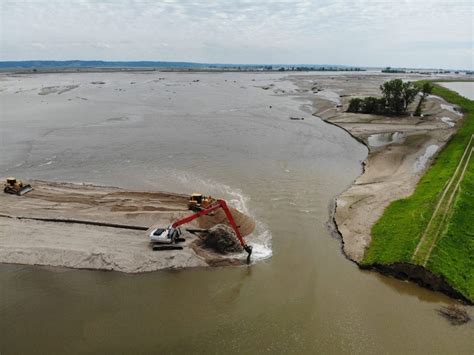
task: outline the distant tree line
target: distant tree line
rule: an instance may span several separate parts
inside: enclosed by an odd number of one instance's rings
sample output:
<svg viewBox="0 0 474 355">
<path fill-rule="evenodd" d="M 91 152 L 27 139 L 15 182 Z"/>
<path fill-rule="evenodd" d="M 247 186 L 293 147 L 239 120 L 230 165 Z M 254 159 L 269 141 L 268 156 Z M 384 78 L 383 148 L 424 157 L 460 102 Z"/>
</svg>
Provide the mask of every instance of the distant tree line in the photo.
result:
<svg viewBox="0 0 474 355">
<path fill-rule="evenodd" d="M 414 113 L 417 116 L 421 116 L 425 99 L 431 92 L 433 88 L 432 84 L 428 82 L 425 83 L 420 87 L 415 86 L 412 82 L 404 82 L 400 79 L 395 79 L 386 82 L 380 86 L 382 97 L 367 97 L 363 99 L 359 98 L 354 98 L 350 100 L 347 112 L 386 115 L 401 115 L 406 114 L 409 105 L 414 102 L 420 90 L 422 93 L 420 100 Z"/>
<path fill-rule="evenodd" d="M 331 66 L 325 67 L 314 67 L 300 66 L 294 67 L 282 67 L 278 68 L 278 71 L 365 71 L 367 70 L 362 68 L 356 67 L 329 67 Z"/>
<path fill-rule="evenodd" d="M 387 67 L 381 70 L 382 73 L 396 74 L 399 73 L 410 73 L 426 75 L 437 74 L 459 74 L 462 73 L 458 70 L 453 71 L 449 70 L 440 69 L 436 70 L 427 70 L 429 69 L 421 70 L 407 70 L 409 69 L 397 68 Z M 470 74 L 467 70 L 465 74 Z"/>
<path fill-rule="evenodd" d="M 406 73 L 406 70 L 393 68 L 389 67 L 385 67 L 387 68 L 381 70 L 382 73 Z"/>
</svg>

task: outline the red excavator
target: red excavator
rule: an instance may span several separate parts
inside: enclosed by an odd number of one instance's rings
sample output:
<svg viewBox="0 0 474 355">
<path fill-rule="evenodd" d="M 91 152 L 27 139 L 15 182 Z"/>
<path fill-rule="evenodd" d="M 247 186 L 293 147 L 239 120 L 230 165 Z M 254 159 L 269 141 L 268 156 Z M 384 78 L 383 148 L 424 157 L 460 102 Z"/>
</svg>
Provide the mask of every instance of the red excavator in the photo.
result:
<svg viewBox="0 0 474 355">
<path fill-rule="evenodd" d="M 249 263 L 252 251 L 252 247 L 245 242 L 225 201 L 223 200 L 216 200 L 205 208 L 193 214 L 180 219 L 176 221 L 170 226 L 167 228 L 158 228 L 154 229 L 148 234 L 154 250 L 178 249 L 168 244 L 175 244 L 184 240 L 180 237 L 182 232 L 179 227 L 196 219 L 204 215 L 207 215 L 220 208 L 224 210 L 226 216 L 241 245 L 248 254 L 247 261 Z M 170 246 L 161 246 L 158 244 L 167 244 Z"/>
</svg>

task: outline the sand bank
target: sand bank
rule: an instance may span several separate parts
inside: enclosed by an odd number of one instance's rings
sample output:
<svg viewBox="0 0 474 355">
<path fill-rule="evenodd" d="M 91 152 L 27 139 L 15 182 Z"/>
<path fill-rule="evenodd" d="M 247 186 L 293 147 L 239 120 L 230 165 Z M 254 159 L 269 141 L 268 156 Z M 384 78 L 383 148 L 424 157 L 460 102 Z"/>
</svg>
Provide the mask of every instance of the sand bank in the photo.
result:
<svg viewBox="0 0 474 355">
<path fill-rule="evenodd" d="M 334 215 L 334 221 L 342 237 L 344 254 L 350 259 L 360 263 L 371 240 L 371 229 L 390 202 L 411 195 L 424 172 L 430 165 L 431 161 L 456 131 L 456 123 L 463 117 L 456 109 L 438 97 L 429 97 L 424 111 L 426 117 L 388 117 L 345 112 L 352 97 L 362 97 L 366 95 L 372 95 L 377 92 L 380 79 L 374 78 L 373 82 L 369 80 L 352 85 L 339 83 L 344 90 L 340 91 L 342 106 L 336 107 L 333 101 L 317 97 L 315 104 L 316 110 L 315 115 L 330 123 L 344 129 L 368 148 L 368 156 L 364 164 L 363 174 L 345 191 L 337 197 Z M 331 86 L 337 86 L 337 82 L 331 82 Z"/>
<path fill-rule="evenodd" d="M 184 195 L 156 192 L 146 192 L 132 191 L 111 187 L 39 181 L 31 181 L 34 190 L 22 197 L 0 193 L 0 262 L 34 265 L 61 266 L 75 268 L 110 270 L 133 273 L 176 268 L 223 265 L 240 265 L 245 262 L 246 253 L 222 255 L 203 247 L 198 236 L 188 232 L 183 233 L 186 242 L 180 243 L 182 250 L 154 251 L 150 248 L 146 230 L 154 225 L 165 227 L 181 216 L 188 215 L 187 203 L 188 197 Z M 244 235 L 249 234 L 254 226 L 254 222 L 232 208 L 233 214 Z M 224 222 L 221 214 L 218 213 L 189 225 L 189 227 L 206 228 L 216 223 Z"/>
</svg>

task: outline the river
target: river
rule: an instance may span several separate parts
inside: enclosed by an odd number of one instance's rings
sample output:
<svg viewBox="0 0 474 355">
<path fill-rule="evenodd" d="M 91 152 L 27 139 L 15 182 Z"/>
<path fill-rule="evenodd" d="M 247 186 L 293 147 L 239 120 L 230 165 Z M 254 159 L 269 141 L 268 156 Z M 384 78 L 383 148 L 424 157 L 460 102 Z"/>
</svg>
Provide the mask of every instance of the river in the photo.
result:
<svg viewBox="0 0 474 355">
<path fill-rule="evenodd" d="M 466 81 L 462 82 L 444 82 L 438 83 L 445 87 L 458 93 L 462 96 L 463 96 L 471 100 L 474 100 L 474 81 Z"/>
<path fill-rule="evenodd" d="M 435 311 L 450 301 L 447 297 L 410 284 L 361 270 L 341 254 L 340 240 L 327 230 L 331 201 L 361 173 L 367 150 L 345 132 L 314 117 L 311 96 L 298 90 L 298 79 L 289 80 L 284 74 L 232 73 L 150 73 L 83 73 L 0 76 L 1 132 L 0 175 L 62 181 L 80 181 L 140 189 L 189 193 L 195 191 L 223 197 L 252 214 L 259 221 L 255 241 L 260 247 L 256 256 L 261 259 L 249 267 L 196 269 L 155 272 L 141 275 L 14 265 L 0 265 L 0 353 L 157 353 L 365 353 L 472 353 L 474 342 L 472 323 L 462 327 L 453 327 Z M 296 122 L 288 117 L 305 117 Z"/>
</svg>

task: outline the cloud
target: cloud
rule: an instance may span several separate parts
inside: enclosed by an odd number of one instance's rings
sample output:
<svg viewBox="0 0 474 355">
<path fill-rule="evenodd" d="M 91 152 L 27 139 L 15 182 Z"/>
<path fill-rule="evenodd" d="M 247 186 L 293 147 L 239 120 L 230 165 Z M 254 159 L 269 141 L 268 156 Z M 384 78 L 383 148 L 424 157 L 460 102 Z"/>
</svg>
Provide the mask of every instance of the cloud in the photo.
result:
<svg viewBox="0 0 474 355">
<path fill-rule="evenodd" d="M 30 44 L 32 45 L 31 46 L 39 50 L 43 50 L 47 48 L 47 46 L 43 43 L 38 42 L 34 42 Z"/>
<path fill-rule="evenodd" d="M 99 49 L 110 49 L 114 47 L 110 44 L 108 43 L 98 42 L 96 43 L 92 43 L 91 45 L 96 48 Z"/>
<path fill-rule="evenodd" d="M 333 1 L 287 0 L 224 0 L 220 1 L 202 0 L 171 0 L 163 1 L 141 0 L 72 0 L 68 1 L 48 0 L 2 0 L 0 4 L 1 20 L 1 36 L 0 59 L 69 59 L 142 60 L 167 60 L 236 63 L 326 63 L 381 66 L 385 65 L 419 67 L 473 68 L 473 11 L 471 1 L 443 0 L 422 1 L 338 0 Z"/>
</svg>

